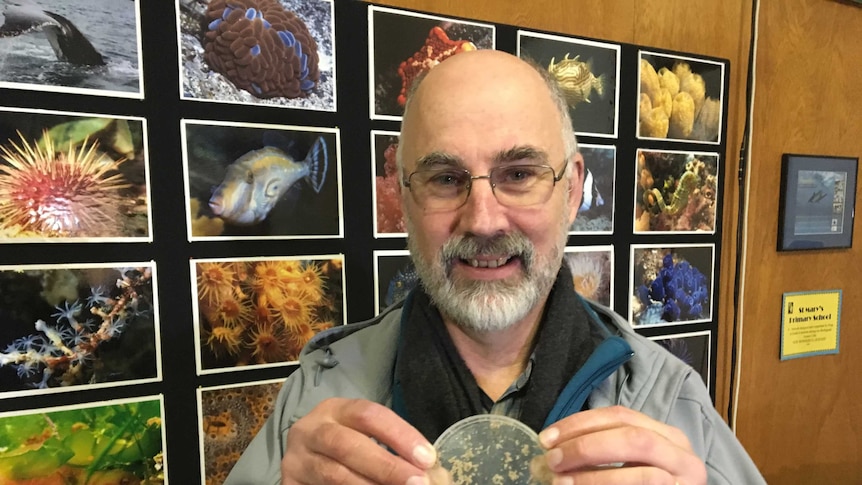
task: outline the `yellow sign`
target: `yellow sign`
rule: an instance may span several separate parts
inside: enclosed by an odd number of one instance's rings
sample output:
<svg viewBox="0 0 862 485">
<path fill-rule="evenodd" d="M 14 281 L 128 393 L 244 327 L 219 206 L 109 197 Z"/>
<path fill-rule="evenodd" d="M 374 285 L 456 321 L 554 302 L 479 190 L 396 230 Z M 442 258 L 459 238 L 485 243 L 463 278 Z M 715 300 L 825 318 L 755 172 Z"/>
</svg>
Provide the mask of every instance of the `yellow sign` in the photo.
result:
<svg viewBox="0 0 862 485">
<path fill-rule="evenodd" d="M 824 291 L 789 293 L 784 293 L 783 298 L 781 348 L 781 360 L 815 355 L 838 354 L 841 300 L 842 294 L 841 290 L 828 290 Z"/>
</svg>

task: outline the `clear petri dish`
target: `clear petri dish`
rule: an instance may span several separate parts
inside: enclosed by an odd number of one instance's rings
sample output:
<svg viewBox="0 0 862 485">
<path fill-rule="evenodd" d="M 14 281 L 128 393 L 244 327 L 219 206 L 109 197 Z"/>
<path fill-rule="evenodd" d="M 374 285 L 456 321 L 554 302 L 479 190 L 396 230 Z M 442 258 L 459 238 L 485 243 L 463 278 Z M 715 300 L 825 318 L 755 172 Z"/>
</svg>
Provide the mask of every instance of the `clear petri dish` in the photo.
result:
<svg viewBox="0 0 862 485">
<path fill-rule="evenodd" d="M 544 459 L 544 450 L 541 446 L 536 433 L 526 425 L 512 418 L 498 415 L 485 414 L 472 416 L 455 423 L 442 433 L 433 445 L 437 451 L 439 464 L 448 474 L 438 473 L 433 485 L 543 485 L 551 483 L 551 477 Z"/>
</svg>

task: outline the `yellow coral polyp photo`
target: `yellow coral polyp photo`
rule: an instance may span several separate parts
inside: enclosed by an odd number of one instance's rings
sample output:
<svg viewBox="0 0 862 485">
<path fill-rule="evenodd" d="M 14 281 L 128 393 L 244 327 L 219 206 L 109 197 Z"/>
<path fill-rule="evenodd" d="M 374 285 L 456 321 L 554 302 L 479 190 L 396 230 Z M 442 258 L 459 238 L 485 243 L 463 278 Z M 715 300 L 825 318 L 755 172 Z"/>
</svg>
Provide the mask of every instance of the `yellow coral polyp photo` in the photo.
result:
<svg viewBox="0 0 862 485">
<path fill-rule="evenodd" d="M 642 53 L 640 61 L 640 79 L 638 136 L 644 138 L 662 138 L 710 142 L 718 142 L 721 125 L 722 95 L 724 83 L 724 65 L 717 62 L 674 57 L 652 53 Z"/>
<path fill-rule="evenodd" d="M 196 284 L 196 326 L 199 336 L 199 364 L 202 371 L 253 365 L 269 365 L 294 362 L 307 342 L 318 332 L 343 322 L 343 259 L 339 256 L 319 259 L 299 259 L 295 258 L 273 259 L 256 258 L 248 260 L 201 260 L 192 262 Z"/>
</svg>

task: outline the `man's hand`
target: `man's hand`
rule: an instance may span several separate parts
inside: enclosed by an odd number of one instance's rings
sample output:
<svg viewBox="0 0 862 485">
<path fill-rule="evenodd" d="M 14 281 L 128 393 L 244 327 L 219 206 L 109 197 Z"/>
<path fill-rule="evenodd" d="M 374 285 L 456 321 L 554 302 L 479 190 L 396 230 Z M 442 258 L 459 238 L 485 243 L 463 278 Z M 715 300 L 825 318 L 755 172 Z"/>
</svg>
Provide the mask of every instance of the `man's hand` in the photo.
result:
<svg viewBox="0 0 862 485">
<path fill-rule="evenodd" d="M 350 484 L 420 485 L 428 483 L 425 478 L 425 471 L 436 463 L 436 451 L 419 432 L 387 407 L 369 401 L 334 398 L 323 401 L 311 412 L 293 424 L 287 435 L 285 453 L 281 463 L 282 485 Z M 388 446 L 391 452 L 380 445 Z"/>
<path fill-rule="evenodd" d="M 706 484 L 707 477 L 705 465 L 693 451 L 687 438 L 679 429 L 659 422 L 641 413 L 619 406 L 595 409 L 574 414 L 552 425 L 540 433 L 540 441 L 547 450 L 546 457 L 549 468 L 554 474 L 556 484 L 643 484 L 698 485 Z"/>
</svg>

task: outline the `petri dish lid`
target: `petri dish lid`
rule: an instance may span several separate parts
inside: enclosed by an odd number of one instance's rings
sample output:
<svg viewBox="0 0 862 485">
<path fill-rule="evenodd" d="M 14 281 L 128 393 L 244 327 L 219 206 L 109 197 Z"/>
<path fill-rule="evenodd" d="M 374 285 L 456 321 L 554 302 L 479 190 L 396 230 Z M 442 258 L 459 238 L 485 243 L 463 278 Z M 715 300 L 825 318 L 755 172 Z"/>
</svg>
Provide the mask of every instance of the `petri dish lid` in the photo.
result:
<svg viewBox="0 0 862 485">
<path fill-rule="evenodd" d="M 438 481 L 434 485 L 450 484 L 529 485 L 542 485 L 551 483 L 551 475 L 546 466 L 543 449 L 535 432 L 525 424 L 515 419 L 500 415 L 483 414 L 469 417 L 455 423 L 443 432 L 435 442 L 434 446 L 438 454 L 439 465 L 448 472 L 448 479 Z"/>
</svg>

